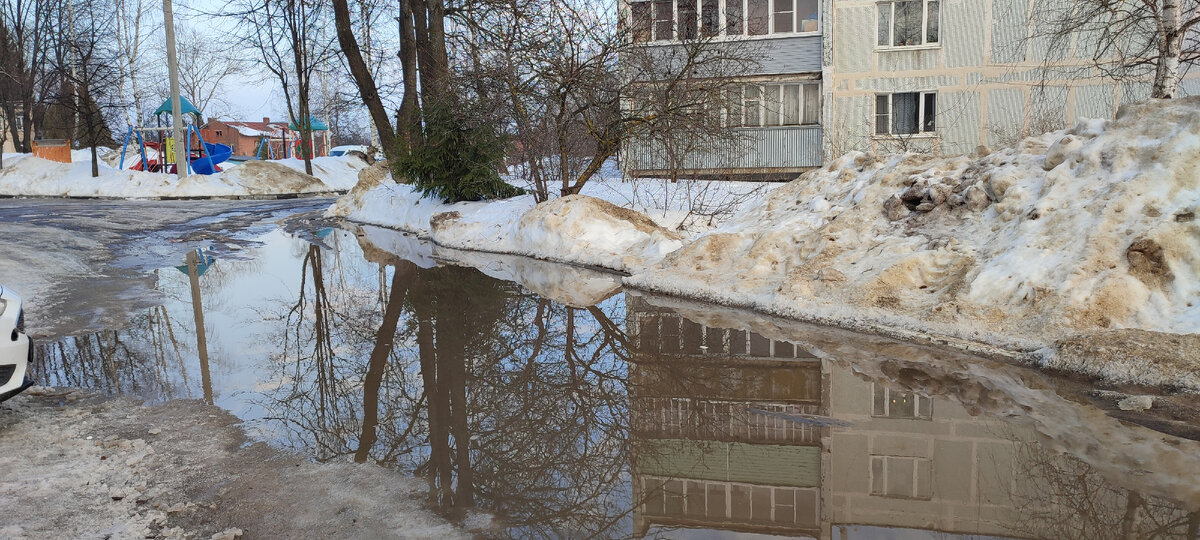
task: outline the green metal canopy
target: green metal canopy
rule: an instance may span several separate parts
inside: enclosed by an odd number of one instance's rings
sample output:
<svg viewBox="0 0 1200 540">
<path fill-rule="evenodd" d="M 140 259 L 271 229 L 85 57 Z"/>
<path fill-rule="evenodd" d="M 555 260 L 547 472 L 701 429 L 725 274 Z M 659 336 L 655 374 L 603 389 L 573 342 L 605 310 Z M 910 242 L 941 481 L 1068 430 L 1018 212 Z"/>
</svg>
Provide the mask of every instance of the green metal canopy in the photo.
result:
<svg viewBox="0 0 1200 540">
<path fill-rule="evenodd" d="M 186 114 L 191 113 L 201 115 L 202 113 L 192 104 L 185 98 L 181 96 L 180 98 L 181 114 Z M 154 111 L 154 115 L 165 113 L 171 113 L 172 111 L 171 101 L 169 97 L 159 108 Z"/>
<path fill-rule="evenodd" d="M 309 119 L 312 131 L 326 131 L 330 128 L 325 123 L 313 116 L 310 116 Z M 288 128 L 295 131 L 299 131 L 301 129 L 294 120 L 289 124 Z"/>
</svg>

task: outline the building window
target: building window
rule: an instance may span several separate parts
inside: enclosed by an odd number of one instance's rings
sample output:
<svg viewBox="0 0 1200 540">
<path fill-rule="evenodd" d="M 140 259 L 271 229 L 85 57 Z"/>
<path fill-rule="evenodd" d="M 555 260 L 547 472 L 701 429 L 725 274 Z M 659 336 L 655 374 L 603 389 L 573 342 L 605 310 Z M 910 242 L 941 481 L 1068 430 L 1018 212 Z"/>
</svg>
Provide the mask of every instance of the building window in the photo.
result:
<svg viewBox="0 0 1200 540">
<path fill-rule="evenodd" d="M 931 460 L 927 458 L 871 455 L 870 474 L 871 482 L 870 495 L 877 496 L 927 500 L 931 498 Z"/>
<path fill-rule="evenodd" d="M 632 25 L 632 38 L 634 42 L 646 42 L 652 40 L 652 18 L 651 14 L 652 4 L 649 2 L 636 2 L 631 5 Z"/>
<path fill-rule="evenodd" d="M 668 40 L 673 39 L 673 28 L 674 24 L 673 5 L 673 0 L 654 0 L 654 40 Z"/>
<path fill-rule="evenodd" d="M 701 0 L 701 35 L 704 37 L 712 37 L 719 36 L 721 32 L 720 22 L 721 8 L 721 0 Z"/>
<path fill-rule="evenodd" d="M 921 133 L 931 133 L 936 131 L 937 92 L 907 92 L 909 93 L 877 94 L 875 108 L 875 135 L 911 135 Z"/>
<path fill-rule="evenodd" d="M 222 137 L 223 135 L 223 131 L 221 130 L 216 130 L 216 136 L 218 137 Z"/>
<path fill-rule="evenodd" d="M 935 44 L 939 43 L 940 2 L 936 0 L 905 0 L 878 3 L 878 36 L 877 45 L 881 47 L 903 47 Z"/>
<path fill-rule="evenodd" d="M 874 383 L 872 416 L 877 417 L 903 419 L 931 419 L 932 398 L 909 392 L 899 392 Z"/>
<path fill-rule="evenodd" d="M 802 83 L 749 84 L 740 89 L 733 89 L 730 95 L 730 103 L 727 115 L 727 125 L 733 127 L 741 125 L 750 127 L 775 126 L 815 125 L 819 123 L 820 113 L 820 98 L 819 83 Z"/>
<path fill-rule="evenodd" d="M 819 0 L 639 0 L 630 3 L 630 26 L 633 42 L 665 41 L 727 36 L 761 36 L 819 32 Z"/>
</svg>

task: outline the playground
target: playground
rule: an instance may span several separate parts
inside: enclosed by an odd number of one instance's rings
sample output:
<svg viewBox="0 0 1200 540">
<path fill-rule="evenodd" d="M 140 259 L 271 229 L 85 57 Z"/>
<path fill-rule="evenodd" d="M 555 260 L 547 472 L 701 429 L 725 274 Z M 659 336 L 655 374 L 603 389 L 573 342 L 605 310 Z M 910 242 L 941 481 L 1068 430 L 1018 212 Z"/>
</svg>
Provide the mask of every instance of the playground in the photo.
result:
<svg viewBox="0 0 1200 540">
<path fill-rule="evenodd" d="M 131 170 L 176 174 L 179 166 L 175 161 L 175 139 L 167 135 L 172 131 L 172 123 L 163 119 L 171 114 L 171 102 L 168 98 L 154 113 L 158 125 L 153 127 L 139 126 L 128 126 L 122 147 L 118 169 L 126 169 L 126 157 L 131 141 L 136 140 L 138 150 L 136 160 L 127 168 Z M 205 132 L 208 131 L 208 139 L 214 138 L 215 133 L 198 127 L 202 116 L 201 112 L 185 98 L 180 97 L 180 105 L 185 127 L 186 165 L 188 172 L 203 175 L 211 175 L 222 171 L 220 165 L 231 157 L 233 150 L 229 145 L 206 141 Z M 144 134 L 156 135 L 148 138 Z"/>
</svg>

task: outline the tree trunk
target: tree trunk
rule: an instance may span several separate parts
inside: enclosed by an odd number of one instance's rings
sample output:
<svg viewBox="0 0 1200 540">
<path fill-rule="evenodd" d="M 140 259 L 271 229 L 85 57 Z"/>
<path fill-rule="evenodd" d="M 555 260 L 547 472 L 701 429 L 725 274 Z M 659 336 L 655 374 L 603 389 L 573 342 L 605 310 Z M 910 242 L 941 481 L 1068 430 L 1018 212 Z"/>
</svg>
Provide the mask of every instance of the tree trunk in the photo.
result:
<svg viewBox="0 0 1200 540">
<path fill-rule="evenodd" d="M 1163 24 L 1159 55 L 1156 65 L 1155 76 L 1151 93 L 1151 98 L 1158 98 L 1169 99 L 1177 97 L 1178 91 L 1180 62 L 1183 33 L 1181 29 L 1182 17 L 1180 0 L 1164 0 L 1162 7 L 1162 18 Z"/>
<path fill-rule="evenodd" d="M 373 75 L 363 58 L 352 30 L 347 0 L 333 0 L 336 31 L 339 43 L 344 54 L 349 68 L 359 90 L 363 103 L 367 108 L 372 122 L 378 133 L 385 155 L 392 159 L 395 150 L 395 132 L 392 128 L 385 108 L 381 100 Z"/>
<path fill-rule="evenodd" d="M 398 55 L 401 61 L 404 87 L 401 105 L 397 113 L 397 128 L 406 147 L 411 147 L 412 143 L 420 137 L 420 108 L 418 100 L 418 55 L 417 39 L 415 33 L 413 0 L 400 0 L 401 15 L 400 20 L 400 48 Z"/>
<path fill-rule="evenodd" d="M 448 89 L 449 73 L 447 47 L 445 37 L 445 9 L 443 0 L 425 0 L 428 4 L 428 35 L 431 64 L 433 71 L 430 83 L 431 90 L 435 92 L 434 96 L 445 97 Z"/>
<path fill-rule="evenodd" d="M 407 0 L 412 9 L 414 26 L 414 34 L 417 63 L 417 71 L 420 77 L 419 86 L 421 101 L 421 105 L 427 106 L 429 98 L 432 94 L 430 86 L 434 84 L 435 71 L 432 67 L 431 47 L 429 42 L 428 11 L 426 0 Z"/>
</svg>

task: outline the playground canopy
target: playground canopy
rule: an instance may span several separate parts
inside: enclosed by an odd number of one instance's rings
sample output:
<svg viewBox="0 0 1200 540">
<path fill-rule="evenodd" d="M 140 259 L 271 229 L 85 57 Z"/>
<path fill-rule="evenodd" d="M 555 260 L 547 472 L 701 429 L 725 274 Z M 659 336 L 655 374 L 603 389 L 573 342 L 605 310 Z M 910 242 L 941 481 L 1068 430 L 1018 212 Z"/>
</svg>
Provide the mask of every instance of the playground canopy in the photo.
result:
<svg viewBox="0 0 1200 540">
<path fill-rule="evenodd" d="M 309 116 L 309 121 L 312 131 L 328 131 L 329 127 L 325 123 L 313 116 Z M 293 120 L 288 126 L 288 128 L 294 131 L 300 131 L 301 127 Z"/>
<path fill-rule="evenodd" d="M 201 112 L 185 98 L 181 96 L 180 98 L 181 114 L 185 115 L 189 113 L 201 115 Z M 165 113 L 172 113 L 171 99 L 169 97 L 161 106 L 154 111 L 154 115 Z"/>
</svg>

